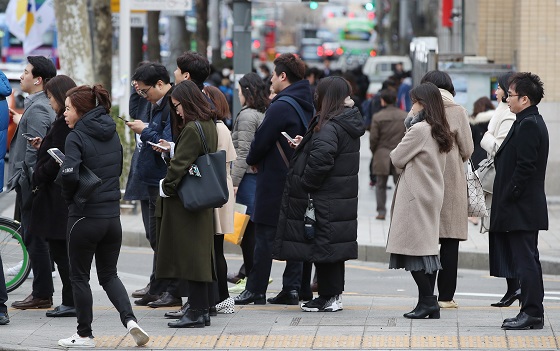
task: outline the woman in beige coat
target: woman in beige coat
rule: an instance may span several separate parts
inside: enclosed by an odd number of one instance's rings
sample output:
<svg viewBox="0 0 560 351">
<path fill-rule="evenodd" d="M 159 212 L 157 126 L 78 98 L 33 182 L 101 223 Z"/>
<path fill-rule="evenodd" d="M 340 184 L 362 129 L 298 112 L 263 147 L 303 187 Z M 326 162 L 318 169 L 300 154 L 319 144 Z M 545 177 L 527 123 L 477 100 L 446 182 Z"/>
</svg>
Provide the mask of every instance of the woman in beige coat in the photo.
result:
<svg viewBox="0 0 560 351">
<path fill-rule="evenodd" d="M 226 150 L 226 160 L 227 182 L 229 195 L 228 202 L 221 207 L 214 210 L 215 214 L 215 227 L 214 246 L 216 261 L 216 270 L 219 300 L 215 305 L 216 312 L 229 314 L 234 312 L 234 308 L 235 304 L 233 298 L 229 296 L 227 281 L 227 263 L 223 253 L 224 234 L 233 233 L 234 225 L 234 209 L 235 197 L 233 189 L 233 183 L 231 175 L 231 164 L 237 157 L 232 140 L 230 132 L 223 122 L 224 119 L 231 117 L 229 107 L 226 99 L 224 95 L 218 88 L 211 86 L 206 86 L 203 91 L 213 102 L 218 119 L 216 123 L 218 138 L 218 143 L 217 150 Z"/>
<path fill-rule="evenodd" d="M 437 274 L 438 296 L 440 308 L 457 308 L 457 304 L 453 299 L 456 290 L 459 243 L 468 239 L 468 215 L 467 188 L 464 164 L 470 157 L 474 149 L 468 114 L 466 109 L 454 102 L 455 91 L 451 78 L 447 73 L 440 71 L 430 71 L 422 78 L 421 83 L 431 82 L 439 88 L 445 109 L 446 119 L 454 136 L 453 148 L 447 155 L 447 161 L 444 176 L 444 200 L 440 217 L 439 235 L 440 249 L 440 258 L 442 270 L 431 277 L 433 287 Z"/>
<path fill-rule="evenodd" d="M 418 287 L 419 295 L 418 305 L 410 312 L 403 315 L 407 318 L 419 319 L 427 317 L 439 319 L 439 307 L 430 278 L 441 266 L 438 256 L 438 245 L 440 221 L 440 215 L 444 201 L 444 172 L 446 168 L 447 154 L 453 148 L 453 135 L 446 120 L 444 107 L 438 87 L 431 83 L 424 83 L 411 90 L 410 95 L 414 103 L 412 107 L 413 117 L 406 120 L 407 132 L 401 142 L 390 154 L 391 160 L 396 167 L 404 169 L 398 181 L 394 196 L 391 212 L 391 220 L 386 251 L 391 253 L 389 267 L 394 269 L 403 268 L 410 271 Z M 412 217 L 415 225 L 409 225 Z"/>
<path fill-rule="evenodd" d="M 502 246 L 506 240 L 500 237 L 505 233 L 495 232 L 489 232 L 489 254 L 490 276 L 501 277 L 506 278 L 507 286 L 507 290 L 504 296 L 499 302 L 490 305 L 494 307 L 505 307 L 509 306 L 521 296 L 520 285 L 513 266 L 512 257 L 507 254 L 508 250 Z M 506 101 L 507 97 L 508 83 L 509 78 L 515 73 L 509 72 L 498 78 L 498 86 L 496 90 L 496 96 L 499 103 L 492 118 L 489 123 L 488 130 L 484 135 L 480 143 L 482 148 L 487 152 L 489 158 L 493 158 L 508 133 L 517 116 L 510 111 Z M 482 218 L 481 228 L 481 232 L 488 232 L 490 224 L 490 216 Z M 486 199 L 486 205 L 491 215 L 490 209 L 492 201 L 492 193 L 485 193 Z"/>
</svg>

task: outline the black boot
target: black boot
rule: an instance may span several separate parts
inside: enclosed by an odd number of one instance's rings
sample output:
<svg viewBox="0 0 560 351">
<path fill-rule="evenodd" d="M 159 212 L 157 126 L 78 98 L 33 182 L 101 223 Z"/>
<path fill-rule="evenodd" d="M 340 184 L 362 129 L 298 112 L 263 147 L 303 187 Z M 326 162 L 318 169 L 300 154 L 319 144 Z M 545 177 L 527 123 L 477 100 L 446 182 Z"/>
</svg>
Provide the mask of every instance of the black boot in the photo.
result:
<svg viewBox="0 0 560 351">
<path fill-rule="evenodd" d="M 403 315 L 404 317 L 412 319 L 422 319 L 427 316 L 431 319 L 440 319 L 440 309 L 436 295 L 431 296 L 421 296 L 417 305 L 414 310 L 410 312 Z"/>
<path fill-rule="evenodd" d="M 168 323 L 168 326 L 174 328 L 203 328 L 207 323 L 210 324 L 210 317 L 204 317 L 208 314 L 208 310 L 198 309 L 193 309 L 189 308 L 185 314 L 177 321 Z M 208 320 L 206 323 L 206 318 Z"/>
</svg>

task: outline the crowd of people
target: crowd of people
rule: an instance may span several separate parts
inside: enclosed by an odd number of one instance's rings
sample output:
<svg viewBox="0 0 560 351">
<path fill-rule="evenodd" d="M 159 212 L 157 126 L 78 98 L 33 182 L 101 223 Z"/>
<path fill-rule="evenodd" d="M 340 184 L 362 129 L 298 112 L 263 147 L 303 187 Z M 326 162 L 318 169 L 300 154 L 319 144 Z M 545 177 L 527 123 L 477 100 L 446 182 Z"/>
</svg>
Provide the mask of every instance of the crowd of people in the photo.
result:
<svg viewBox="0 0 560 351">
<path fill-rule="evenodd" d="M 371 171 L 376 177 L 377 220 L 391 219 L 386 249 L 390 256 L 389 268 L 409 270 L 418 288 L 418 304 L 404 318 L 439 318 L 441 308 L 458 308 L 455 296 L 459 242 L 468 239 L 467 188 L 464 165 L 466 160 L 492 158 L 496 169 L 494 191 L 486 199 L 492 215 L 481 222 L 490 236 L 490 274 L 506 278 L 508 290 L 495 307 L 508 306 L 518 298 L 523 305 L 517 317 L 504 320 L 503 329 L 537 329 L 543 327 L 543 286 L 537 245 L 538 231 L 548 228 L 544 182 L 548 152 L 548 132 L 536 106 L 544 95 L 543 85 L 538 76 L 528 73 L 509 73 L 498 80 L 498 109 L 484 100 L 477 103 L 471 120 L 465 108 L 454 102 L 455 89 L 448 73 L 429 71 L 414 89 L 403 75 L 398 82 L 388 81 L 374 99 L 364 105 L 356 77 L 309 69 L 295 54 L 285 53 L 274 59 L 274 69 L 245 74 L 238 81 L 238 97 L 242 109 L 231 124 L 231 101 L 221 88 L 207 83 L 212 71 L 207 58 L 193 51 L 178 56 L 173 82 L 163 64 L 141 61 L 131 78 L 130 119 L 123 121 L 137 137 L 124 198 L 140 202 L 145 232 L 153 252 L 152 271 L 146 286 L 132 293 L 135 305 L 152 307 L 180 307 L 165 314 L 170 328 L 201 328 L 210 326 L 213 315 L 235 313 L 235 305 L 266 304 L 299 305 L 305 312 L 334 312 L 343 310 L 342 296 L 345 285 L 345 261 L 358 258 L 357 222 L 360 139 L 368 128 L 373 161 Z M 11 305 L 18 310 L 53 307 L 53 262 L 57 265 L 62 283 L 62 302 L 46 313 L 47 317 L 77 317 L 77 333 L 58 342 L 63 347 L 95 347 L 92 328 L 93 302 L 89 281 L 92 262 L 95 257 L 98 280 L 118 312 L 122 323 L 140 347 L 150 341 L 147 332 L 138 325 L 128 294 L 116 271 L 122 240 L 119 179 L 123 168 L 123 150 L 111 112 L 110 93 L 100 85 L 77 85 L 71 78 L 57 73 L 51 60 L 31 55 L 21 78 L 22 90 L 28 93 L 23 116 L 11 111 L 18 127 L 10 147 L 8 190 L 16 190 L 16 217 L 22 221 L 22 233 L 31 258 L 34 288 L 28 297 Z M 186 208 L 177 193 L 182 180 L 198 170 L 194 162 L 200 155 L 225 150 L 229 200 L 221 207 L 193 211 Z M 243 204 L 250 218 L 242 240 L 243 266 L 234 277 L 243 284 L 238 296 L 230 296 L 228 270 L 223 248 L 225 234 L 234 232 L 234 203 Z M 273 258 L 286 261 L 279 294 L 266 298 Z M 0 290 L 0 324 L 9 324 L 6 293 Z M 386 189 L 391 174 L 396 186 L 391 208 L 387 212 Z M 48 153 L 56 147 L 66 155 L 60 165 Z M 6 78 L 0 74 L 0 95 L 9 94 Z M 311 265 L 315 266 L 317 297 L 311 289 Z M 4 101 L 0 101 L 0 114 L 8 115 Z"/>
</svg>

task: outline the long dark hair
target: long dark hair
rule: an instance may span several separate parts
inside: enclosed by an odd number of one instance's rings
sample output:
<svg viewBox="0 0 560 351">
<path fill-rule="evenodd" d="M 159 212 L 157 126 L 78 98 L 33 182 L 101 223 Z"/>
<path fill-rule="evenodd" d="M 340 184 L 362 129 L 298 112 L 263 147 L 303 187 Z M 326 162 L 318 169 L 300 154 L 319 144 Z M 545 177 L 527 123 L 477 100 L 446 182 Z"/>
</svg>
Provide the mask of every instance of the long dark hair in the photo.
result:
<svg viewBox="0 0 560 351">
<path fill-rule="evenodd" d="M 421 113 L 423 113 L 426 121 L 431 127 L 431 134 L 438 144 L 440 153 L 447 153 L 452 149 L 454 141 L 454 133 L 452 133 L 446 118 L 445 111 L 441 94 L 437 86 L 432 83 L 427 82 L 419 85 L 410 91 L 410 96 L 413 103 L 417 102 L 424 107 Z"/>
<path fill-rule="evenodd" d="M 183 80 L 180 84 L 176 85 L 171 93 L 171 97 L 179 102 L 183 110 L 184 120 L 178 115 L 171 99 L 168 100 L 171 106 L 170 112 L 172 119 L 172 132 L 174 137 L 178 136 L 186 124 L 187 122 L 196 120 L 205 121 L 216 118 L 216 114 L 212 109 L 207 97 L 206 97 L 195 83 L 189 80 Z"/>
<path fill-rule="evenodd" d="M 239 87 L 243 96 L 245 99 L 245 105 L 249 108 L 254 109 L 264 114 L 270 103 L 269 94 L 269 90 L 266 83 L 263 81 L 257 73 L 252 72 L 244 75 L 239 81 Z"/>
<path fill-rule="evenodd" d="M 345 79 L 339 76 L 330 76 L 320 80 L 315 91 L 315 97 L 314 95 L 315 102 L 318 112 L 318 123 L 314 130 L 319 131 L 322 126 L 330 119 L 342 113 L 344 109 L 344 100 L 352 94 L 352 89 L 350 83 Z"/>
<path fill-rule="evenodd" d="M 498 84 L 504 93 L 504 95 L 502 99 L 502 102 L 507 103 L 509 85 L 509 81 L 511 77 L 515 74 L 514 72 L 510 71 L 498 77 Z"/>
<path fill-rule="evenodd" d="M 109 93 L 102 85 L 98 84 L 91 87 L 87 85 L 82 85 L 71 89 L 66 93 L 66 97 L 70 99 L 72 105 L 76 110 L 77 113 L 80 118 L 86 113 L 92 110 L 99 105 L 105 108 L 106 113 L 110 113 L 111 103 L 111 98 Z"/>
<path fill-rule="evenodd" d="M 66 93 L 71 89 L 77 86 L 75 82 L 69 77 L 65 75 L 57 75 L 48 81 L 44 86 L 44 91 L 48 96 L 52 96 L 55 100 L 59 108 L 55 111 L 58 118 L 62 117 L 65 109 L 65 105 Z"/>
<path fill-rule="evenodd" d="M 230 110 L 229 105 L 225 96 L 222 91 L 218 88 L 213 86 L 205 86 L 203 91 L 211 100 L 215 107 L 216 116 L 218 120 L 222 120 L 231 118 L 231 114 Z"/>
</svg>

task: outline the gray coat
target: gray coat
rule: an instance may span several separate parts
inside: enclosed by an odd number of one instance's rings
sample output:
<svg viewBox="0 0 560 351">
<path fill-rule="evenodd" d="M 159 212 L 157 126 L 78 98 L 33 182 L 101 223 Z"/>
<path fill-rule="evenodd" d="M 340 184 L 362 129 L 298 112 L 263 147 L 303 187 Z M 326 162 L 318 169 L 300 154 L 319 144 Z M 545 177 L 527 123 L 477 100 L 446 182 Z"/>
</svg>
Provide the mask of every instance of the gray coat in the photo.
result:
<svg viewBox="0 0 560 351">
<path fill-rule="evenodd" d="M 262 122 L 264 118 L 264 113 L 263 113 L 251 108 L 243 108 L 236 117 L 232 130 L 232 139 L 235 150 L 237 154 L 237 158 L 233 161 L 233 165 L 231 174 L 234 186 L 238 187 L 245 173 L 254 173 L 246 162 L 246 158 L 256 131 L 259 126 Z"/>
<path fill-rule="evenodd" d="M 10 161 L 8 171 L 8 177 L 7 190 L 9 191 L 17 187 L 21 190 L 22 198 L 22 206 L 25 207 L 31 197 L 31 180 L 33 168 L 37 159 L 37 151 L 21 134 L 28 133 L 34 136 L 44 138 L 55 118 L 55 113 L 51 106 L 45 93 L 41 91 L 26 98 L 24 105 L 25 109 L 22 117 L 10 144 Z"/>
<path fill-rule="evenodd" d="M 404 169 L 397 183 L 391 210 L 391 220 L 386 251 L 392 253 L 413 256 L 437 255 L 439 251 L 439 236 L 440 214 L 442 209 L 444 194 L 444 171 L 446 167 L 447 154 L 439 152 L 439 146 L 431 134 L 431 127 L 427 122 L 423 121 L 415 124 L 409 129 L 400 143 L 390 154 L 391 160 L 396 167 Z"/>
</svg>

